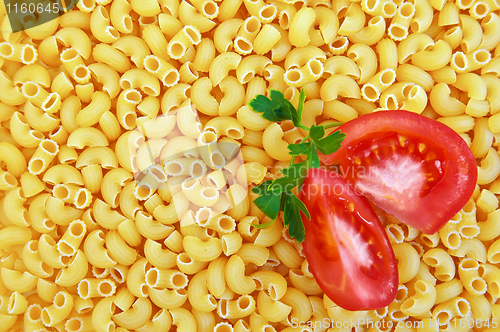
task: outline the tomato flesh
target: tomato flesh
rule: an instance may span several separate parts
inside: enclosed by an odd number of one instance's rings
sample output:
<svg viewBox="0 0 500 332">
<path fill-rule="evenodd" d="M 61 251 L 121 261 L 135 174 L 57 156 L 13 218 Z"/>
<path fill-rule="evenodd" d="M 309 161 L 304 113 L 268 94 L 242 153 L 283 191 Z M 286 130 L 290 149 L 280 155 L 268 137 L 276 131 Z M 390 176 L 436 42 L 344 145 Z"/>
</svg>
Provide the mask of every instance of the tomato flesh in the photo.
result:
<svg viewBox="0 0 500 332">
<path fill-rule="evenodd" d="M 319 285 L 328 297 L 338 305 L 348 310 L 376 309 L 385 307 L 391 303 L 396 295 L 398 284 L 398 276 L 397 263 L 391 246 L 387 236 L 375 213 L 365 198 L 357 193 L 351 185 L 337 173 L 321 169 L 309 169 L 300 196 L 311 214 L 311 219 L 303 218 L 305 229 L 305 239 L 303 246 L 311 271 Z"/>
<path fill-rule="evenodd" d="M 463 139 L 450 128 L 443 124 L 415 113 L 403 111 L 383 111 L 362 116 L 339 127 L 346 137 L 340 149 L 330 156 L 320 156 L 320 160 L 326 164 L 340 163 L 340 171 L 359 193 L 363 194 L 375 204 L 400 220 L 427 234 L 434 234 L 465 205 L 474 191 L 477 178 L 477 166 L 471 151 Z"/>
</svg>

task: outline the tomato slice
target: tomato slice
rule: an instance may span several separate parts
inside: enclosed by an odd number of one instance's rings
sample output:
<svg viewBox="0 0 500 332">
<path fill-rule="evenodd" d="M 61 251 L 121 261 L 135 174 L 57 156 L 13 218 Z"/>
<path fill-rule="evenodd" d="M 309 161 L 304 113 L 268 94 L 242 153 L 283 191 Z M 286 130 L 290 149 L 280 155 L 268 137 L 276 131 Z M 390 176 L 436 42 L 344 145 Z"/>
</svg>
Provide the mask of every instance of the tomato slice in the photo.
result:
<svg viewBox="0 0 500 332">
<path fill-rule="evenodd" d="M 386 233 L 366 198 L 358 194 L 350 184 L 337 173 L 321 169 L 309 169 L 300 197 L 307 207 L 311 215 L 311 220 L 302 215 L 305 228 L 305 239 L 303 246 L 311 271 L 319 285 L 328 297 L 338 305 L 348 310 L 376 309 L 385 307 L 391 303 L 395 297 L 398 286 L 398 273 L 396 259 Z"/>
<path fill-rule="evenodd" d="M 341 148 L 331 155 L 320 155 L 320 160 L 327 165 L 340 163 L 340 171 L 354 187 L 376 205 L 405 223 L 427 234 L 434 234 L 465 205 L 473 193 L 477 179 L 477 165 L 475 159 L 466 143 L 459 135 L 446 125 L 421 115 L 406 111 L 398 110 L 377 112 L 365 115 L 341 125 L 338 130 L 347 134 Z"/>
</svg>

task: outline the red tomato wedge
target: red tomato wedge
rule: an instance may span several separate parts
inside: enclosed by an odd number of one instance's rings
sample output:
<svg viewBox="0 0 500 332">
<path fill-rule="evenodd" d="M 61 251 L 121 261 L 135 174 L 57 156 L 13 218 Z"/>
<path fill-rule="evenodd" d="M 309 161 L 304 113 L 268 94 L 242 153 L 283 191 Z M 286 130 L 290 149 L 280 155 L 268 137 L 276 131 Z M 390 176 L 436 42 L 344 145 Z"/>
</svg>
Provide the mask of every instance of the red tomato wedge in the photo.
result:
<svg viewBox="0 0 500 332">
<path fill-rule="evenodd" d="M 349 310 L 377 309 L 388 306 L 394 300 L 398 286 L 398 271 L 395 256 L 385 231 L 366 198 L 358 194 L 350 184 L 337 173 L 320 169 L 309 169 L 300 196 L 311 214 L 311 219 L 302 216 L 305 228 L 305 238 L 303 248 L 311 270 L 318 284 L 328 297 L 342 308 Z"/>
<path fill-rule="evenodd" d="M 320 155 L 320 160 L 327 165 L 340 163 L 340 171 L 359 193 L 363 194 L 376 205 L 405 223 L 427 234 L 434 234 L 465 205 L 473 193 L 477 179 L 477 165 L 475 159 L 466 143 L 459 135 L 446 125 L 421 115 L 406 111 L 399 110 L 377 112 L 365 115 L 341 125 L 338 130 L 347 134 L 341 148 L 331 155 Z"/>
</svg>

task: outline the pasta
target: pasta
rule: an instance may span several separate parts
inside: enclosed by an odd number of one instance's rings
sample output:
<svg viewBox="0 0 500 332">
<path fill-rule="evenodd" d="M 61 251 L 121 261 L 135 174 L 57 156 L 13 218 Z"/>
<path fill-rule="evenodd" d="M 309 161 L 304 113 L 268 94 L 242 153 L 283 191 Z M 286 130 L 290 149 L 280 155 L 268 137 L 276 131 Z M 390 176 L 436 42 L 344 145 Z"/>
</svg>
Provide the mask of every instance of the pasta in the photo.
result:
<svg viewBox="0 0 500 332">
<path fill-rule="evenodd" d="M 13 33 L 5 10 L 1 11 L 0 67 L 0 331 L 167 331 L 173 327 L 179 331 L 294 331 L 293 322 L 349 322 L 349 327 L 303 328 L 307 331 L 381 331 L 368 322 L 411 323 L 412 328 L 397 326 L 394 331 L 462 331 L 456 326 L 470 318 L 483 322 L 499 319 L 500 229 L 499 199 L 500 67 L 500 8 L 497 1 L 392 0 L 330 1 L 218 0 L 82 0 L 69 12 L 39 27 Z M 306 134 L 288 121 L 273 124 L 247 106 L 256 94 L 267 94 L 270 89 L 280 90 L 296 107 L 301 89 L 307 94 L 302 121 L 308 127 L 321 121 L 343 122 L 383 109 L 404 109 L 437 119 L 463 136 L 478 161 L 478 182 L 472 199 L 436 235 L 422 234 L 387 215 L 385 226 L 398 261 L 399 287 L 395 301 L 384 309 L 354 312 L 343 310 L 326 297 L 311 274 L 301 246 L 290 238 L 280 219 L 266 229 L 253 226 L 270 222 L 252 202 L 256 195 L 248 189 L 276 176 L 290 158 L 287 145 L 300 142 Z M 365 324 L 351 326 L 351 319 Z"/>
</svg>

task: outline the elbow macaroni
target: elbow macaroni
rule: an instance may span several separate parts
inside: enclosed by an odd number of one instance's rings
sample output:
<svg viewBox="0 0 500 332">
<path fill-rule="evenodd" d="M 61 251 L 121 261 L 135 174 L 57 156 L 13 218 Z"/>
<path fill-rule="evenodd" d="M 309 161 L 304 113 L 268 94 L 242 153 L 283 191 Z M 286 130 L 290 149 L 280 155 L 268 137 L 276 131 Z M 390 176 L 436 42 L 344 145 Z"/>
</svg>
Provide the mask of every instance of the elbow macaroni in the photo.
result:
<svg viewBox="0 0 500 332">
<path fill-rule="evenodd" d="M 468 317 L 485 320 L 498 316 L 500 243 L 498 135 L 500 131 L 500 19 L 495 1 L 333 1 L 326 1 L 186 0 L 94 0 L 80 2 L 75 9 L 40 29 L 34 28 L 11 34 L 4 14 L 0 53 L 0 119 L 1 125 L 0 163 L 0 330 L 40 330 L 44 328 L 73 331 L 167 331 L 173 324 L 178 331 L 290 331 L 294 320 L 315 322 L 358 317 L 397 322 L 438 322 L 444 332 Z M 436 118 L 462 135 L 478 160 L 478 186 L 470 202 L 437 233 L 429 236 L 399 223 L 385 225 L 398 261 L 400 284 L 395 302 L 385 308 L 368 312 L 349 313 L 324 299 L 299 246 L 285 234 L 281 220 L 262 230 L 252 226 L 270 221 L 251 203 L 256 195 L 245 189 L 270 178 L 290 159 L 287 145 L 301 140 L 305 134 L 288 123 L 270 123 L 248 107 L 248 100 L 271 89 L 280 90 L 296 106 L 299 88 L 305 89 L 308 98 L 302 115 L 307 127 L 324 120 L 344 122 L 380 109 L 404 109 Z M 395 331 L 424 331 L 397 327 Z"/>
</svg>

